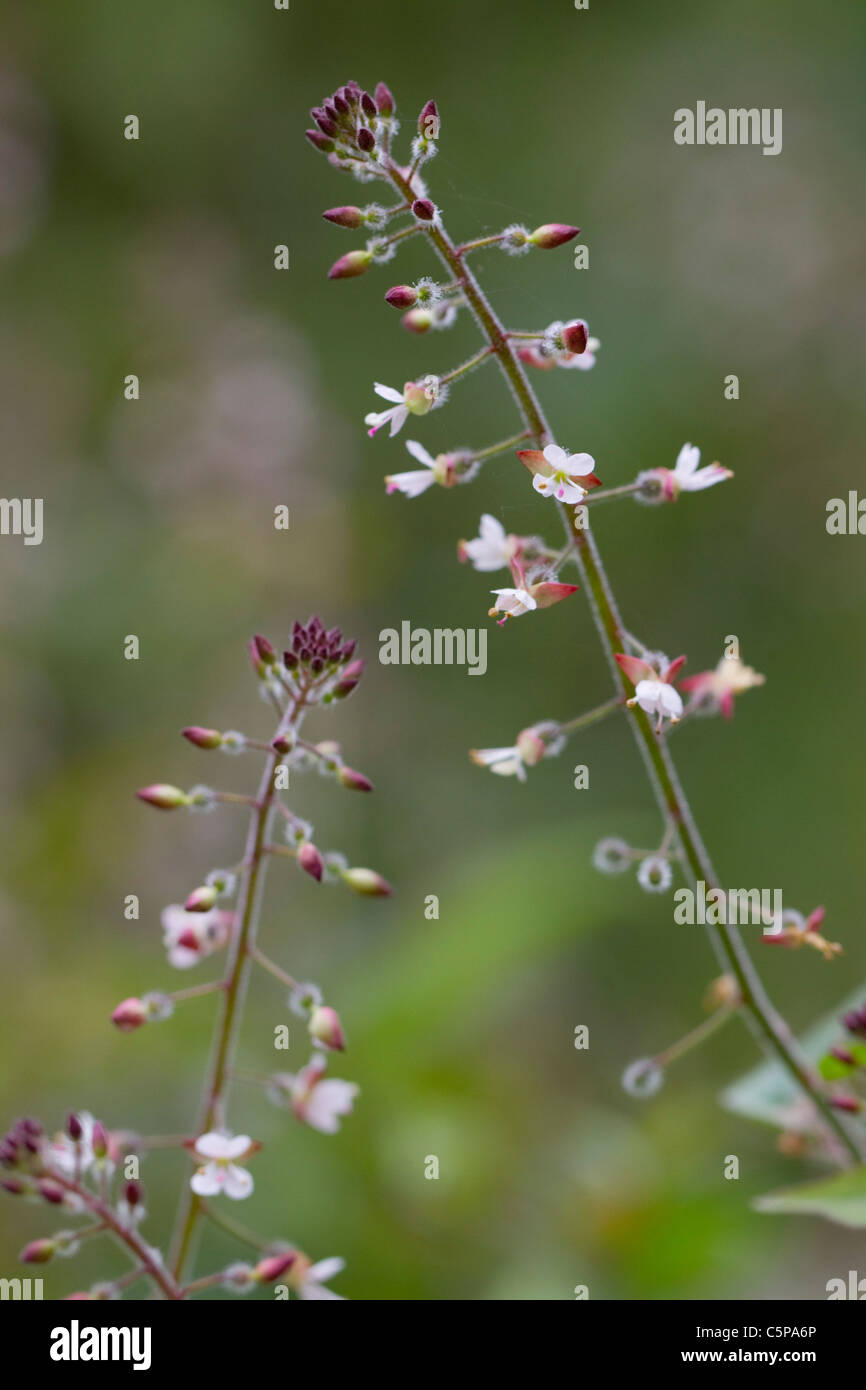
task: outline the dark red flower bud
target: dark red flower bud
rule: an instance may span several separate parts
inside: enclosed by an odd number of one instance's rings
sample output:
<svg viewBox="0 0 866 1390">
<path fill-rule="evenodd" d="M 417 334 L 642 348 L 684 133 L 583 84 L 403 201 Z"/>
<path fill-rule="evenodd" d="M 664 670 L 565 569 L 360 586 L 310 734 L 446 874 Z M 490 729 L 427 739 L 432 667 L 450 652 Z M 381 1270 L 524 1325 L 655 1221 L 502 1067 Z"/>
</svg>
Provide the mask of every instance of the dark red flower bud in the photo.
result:
<svg viewBox="0 0 866 1390">
<path fill-rule="evenodd" d="M 368 117 L 374 117 L 377 113 L 377 106 L 372 96 L 366 91 L 362 92 L 360 100 L 362 109 Z"/>
<path fill-rule="evenodd" d="M 562 343 L 569 352 L 578 355 L 583 354 L 586 350 L 588 338 L 587 324 L 581 320 L 576 320 L 565 325 L 562 331 Z"/>
<path fill-rule="evenodd" d="M 384 82 L 379 82 L 376 87 L 375 92 L 375 99 L 378 110 L 380 114 L 387 117 L 392 115 L 394 110 L 395 105 L 393 96 L 390 90 Z"/>
<path fill-rule="evenodd" d="M 297 860 L 300 867 L 314 878 L 317 882 L 321 882 L 324 866 L 323 859 L 318 849 L 310 841 L 298 847 Z"/>
<path fill-rule="evenodd" d="M 334 150 L 334 141 L 317 130 L 307 129 L 304 133 L 306 137 L 315 148 L 326 154 Z"/>
<path fill-rule="evenodd" d="M 360 207 L 347 205 L 326 210 L 322 215 L 324 219 L 334 224 L 354 229 L 358 228 L 363 223 L 363 216 Z"/>
<path fill-rule="evenodd" d="M 414 200 L 412 207 L 412 212 L 420 221 L 433 221 L 436 211 L 435 205 L 430 199 L 424 198 Z"/>
<path fill-rule="evenodd" d="M 431 99 L 423 107 L 418 119 L 418 131 L 422 135 L 435 138 L 438 133 L 439 123 L 438 110 L 435 101 Z M 430 124 L 435 121 L 435 125 Z"/>
<path fill-rule="evenodd" d="M 402 310 L 414 307 L 417 301 L 417 291 L 409 285 L 398 285 L 391 288 L 385 295 L 385 299 L 391 306 Z"/>
<path fill-rule="evenodd" d="M 359 148 L 366 153 L 370 153 L 375 147 L 375 139 L 371 131 L 367 127 L 361 126 L 357 133 L 356 141 Z"/>
</svg>

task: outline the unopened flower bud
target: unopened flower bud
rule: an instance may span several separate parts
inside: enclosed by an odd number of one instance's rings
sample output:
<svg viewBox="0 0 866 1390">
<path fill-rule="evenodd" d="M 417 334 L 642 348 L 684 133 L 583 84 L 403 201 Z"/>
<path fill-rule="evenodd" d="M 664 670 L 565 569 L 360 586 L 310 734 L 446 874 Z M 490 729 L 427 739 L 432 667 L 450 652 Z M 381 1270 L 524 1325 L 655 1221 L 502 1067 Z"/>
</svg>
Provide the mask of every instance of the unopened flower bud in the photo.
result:
<svg viewBox="0 0 866 1390">
<path fill-rule="evenodd" d="M 418 334 L 426 333 L 434 324 L 434 316 L 428 309 L 420 308 L 414 308 L 405 314 L 401 321 L 404 328 L 409 331 Z"/>
<path fill-rule="evenodd" d="M 313 1009 L 309 1020 L 308 1029 L 310 1037 L 327 1049 L 341 1051 L 345 1049 L 345 1038 L 338 1014 L 332 1007 L 323 1005 Z"/>
<path fill-rule="evenodd" d="M 142 1204 L 143 1198 L 143 1190 L 141 1184 L 137 1181 L 131 1180 L 126 1183 L 124 1190 L 124 1197 L 129 1207 L 133 1209 Z"/>
<path fill-rule="evenodd" d="M 49 1180 L 40 1180 L 37 1185 L 38 1191 L 43 1200 L 52 1205 L 62 1205 L 66 1199 L 66 1194 L 62 1188 Z"/>
<path fill-rule="evenodd" d="M 304 132 L 306 137 L 314 147 L 324 153 L 331 153 L 334 149 L 334 141 L 318 130 L 309 129 Z"/>
<path fill-rule="evenodd" d="M 143 1001 L 136 997 L 129 997 L 121 1002 L 114 1011 L 112 1015 L 112 1021 L 121 1032 L 132 1032 L 148 1021 L 148 1011 Z"/>
<path fill-rule="evenodd" d="M 347 868 L 340 871 L 340 876 L 345 883 L 356 892 L 362 895 L 375 896 L 390 896 L 393 890 L 388 882 L 377 872 L 367 868 Z"/>
<path fill-rule="evenodd" d="M 588 326 L 583 320 L 576 320 L 566 324 L 561 331 L 563 346 L 571 353 L 580 355 L 585 352 L 588 340 Z"/>
<path fill-rule="evenodd" d="M 360 275 L 367 270 L 372 261 L 372 253 L 366 249 L 350 251 L 338 259 L 332 266 L 328 273 L 328 279 L 350 278 Z"/>
<path fill-rule="evenodd" d="M 836 1108 L 851 1113 L 859 1113 L 863 1108 L 862 1102 L 855 1098 L 850 1096 L 837 1095 L 829 1097 L 830 1104 Z"/>
<path fill-rule="evenodd" d="M 263 635 L 256 634 L 252 640 L 259 658 L 262 663 L 267 666 L 274 665 L 276 658 L 273 646 Z"/>
<path fill-rule="evenodd" d="M 337 125 L 330 115 L 322 108 L 315 108 L 310 112 L 321 132 L 327 137 L 334 137 L 337 133 Z"/>
<path fill-rule="evenodd" d="M 191 892 L 184 905 L 186 911 L 203 913 L 211 910 L 216 905 L 219 895 L 216 885 L 201 885 Z"/>
<path fill-rule="evenodd" d="M 300 867 L 314 878 L 317 882 L 321 881 L 324 866 L 322 857 L 318 849 L 312 843 L 308 842 L 301 845 L 297 852 L 297 860 Z"/>
<path fill-rule="evenodd" d="M 18 1257 L 24 1263 L 48 1263 L 55 1253 L 55 1244 L 51 1239 L 43 1238 L 34 1241 L 25 1246 Z"/>
<path fill-rule="evenodd" d="M 335 698 L 341 699 L 346 697 L 354 691 L 363 673 L 364 667 L 364 661 L 359 659 L 348 664 L 342 672 L 339 680 L 334 689 Z"/>
<path fill-rule="evenodd" d="M 194 745 L 200 748 L 210 750 L 220 747 L 223 740 L 220 731 L 199 726 L 188 726 L 181 731 L 183 736 Z"/>
<path fill-rule="evenodd" d="M 398 285 L 391 288 L 384 296 L 385 300 L 393 307 L 400 309 L 412 308 L 417 303 L 418 295 L 417 291 L 414 287 L 407 285 Z"/>
<path fill-rule="evenodd" d="M 188 795 L 178 788 L 168 784 L 153 784 L 137 791 L 138 798 L 160 809 L 169 810 L 190 804 Z"/>
<path fill-rule="evenodd" d="M 354 229 L 362 225 L 364 219 L 360 207 L 347 205 L 328 209 L 322 214 L 324 219 L 336 225 Z"/>
<path fill-rule="evenodd" d="M 434 203 L 428 198 L 419 198 L 414 201 L 412 205 L 412 211 L 416 218 L 422 221 L 428 222 L 432 222 L 436 215 L 436 208 Z"/>
<path fill-rule="evenodd" d="M 386 117 L 392 115 L 395 108 L 395 104 L 393 96 L 390 90 L 384 82 L 379 82 L 375 89 L 375 101 L 379 114 Z"/>
<path fill-rule="evenodd" d="M 554 224 L 544 224 L 533 231 L 528 237 L 531 244 L 544 249 L 552 249 L 566 243 L 579 235 L 580 229 L 566 224 L 552 223 Z"/>
<path fill-rule="evenodd" d="M 284 1253 L 267 1256 L 258 1263 L 252 1272 L 252 1276 L 257 1282 L 262 1284 L 275 1282 L 282 1275 L 295 1263 L 297 1256 L 295 1251 L 284 1252 Z"/>
<path fill-rule="evenodd" d="M 438 134 L 439 122 L 438 110 L 435 101 L 431 99 L 423 107 L 418 118 L 418 130 L 421 135 L 429 136 Z"/>
<path fill-rule="evenodd" d="M 66 1127 L 68 1136 L 75 1142 L 80 1141 L 83 1135 L 83 1127 L 78 1116 L 74 1112 L 69 1114 Z"/>
<path fill-rule="evenodd" d="M 337 779 L 344 788 L 368 792 L 373 790 L 373 783 L 363 774 L 346 766 L 341 766 L 337 772 Z"/>
<path fill-rule="evenodd" d="M 371 153 L 375 147 L 375 138 L 369 128 L 362 126 L 357 133 L 356 141 L 358 146 L 364 153 Z"/>
<path fill-rule="evenodd" d="M 104 1158 L 107 1156 L 109 1147 L 107 1134 L 103 1125 L 98 1121 L 93 1124 L 91 1143 L 94 1155 L 98 1158 Z"/>
</svg>

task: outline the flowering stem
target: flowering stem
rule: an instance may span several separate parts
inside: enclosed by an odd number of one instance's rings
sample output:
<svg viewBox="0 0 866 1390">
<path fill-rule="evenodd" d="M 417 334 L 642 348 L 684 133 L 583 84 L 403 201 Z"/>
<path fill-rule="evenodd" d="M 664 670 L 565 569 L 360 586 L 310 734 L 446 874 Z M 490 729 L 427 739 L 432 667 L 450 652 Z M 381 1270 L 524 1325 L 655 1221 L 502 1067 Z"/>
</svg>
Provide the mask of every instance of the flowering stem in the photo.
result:
<svg viewBox="0 0 866 1390">
<path fill-rule="evenodd" d="M 179 1002 L 198 997 L 204 996 L 227 988 L 227 980 L 216 980 L 178 990 L 166 996 L 173 1002 Z"/>
<path fill-rule="evenodd" d="M 530 430 L 526 430 L 510 438 L 472 453 L 471 457 L 473 461 L 478 462 L 491 458 L 502 453 L 507 452 L 525 440 L 532 437 Z"/>
<path fill-rule="evenodd" d="M 804 1059 L 787 1024 L 772 1005 L 736 927 L 720 925 L 708 928 L 718 955 L 735 976 L 742 999 L 742 1007 L 765 1046 L 776 1055 L 842 1145 L 853 1163 L 866 1160 L 866 1142 L 852 1135 L 831 1106 L 821 1080 Z M 469 266 L 460 257 L 473 244 L 457 249 L 441 224 L 429 226 L 428 235 L 441 261 L 462 283 L 465 298 L 505 376 L 527 428 L 540 447 L 552 442 L 552 434 L 540 405 L 506 333 Z M 666 743 L 656 735 L 646 713 L 635 705 L 630 722 L 662 814 L 674 822 L 686 869 L 693 881 L 703 880 L 708 888 L 720 886 L 715 871 L 701 839 Z M 625 635 L 618 609 L 596 542 L 589 527 L 575 527 L 562 504 L 557 503 L 566 532 L 574 542 L 574 556 L 588 597 L 604 651 L 616 685 L 625 698 L 631 695 L 630 683 L 615 661 L 615 654 L 625 649 Z M 390 162 L 387 176 L 405 198 L 412 192 L 400 169 Z"/>
<path fill-rule="evenodd" d="M 255 946 L 249 947 L 249 953 L 253 960 L 260 965 L 263 969 L 290 989 L 298 988 L 298 982 L 290 975 L 263 953 Z"/>
<path fill-rule="evenodd" d="M 611 500 L 631 495 L 639 491 L 643 484 L 636 480 L 634 482 L 624 485 L 612 488 L 594 491 L 585 498 L 582 505 L 592 504 L 596 506 L 599 502 Z"/>
<path fill-rule="evenodd" d="M 464 244 L 455 249 L 455 253 L 457 257 L 461 258 L 468 253 L 476 250 L 495 246 L 501 243 L 504 238 L 504 234 L 500 233 L 472 241 Z"/>
<path fill-rule="evenodd" d="M 231 1217 L 217 1210 L 205 1201 L 201 1199 L 200 1208 L 203 1215 L 214 1224 L 243 1243 L 255 1249 L 266 1251 L 271 1249 L 271 1242 L 253 1232 Z"/>
<path fill-rule="evenodd" d="M 601 705 L 558 726 L 558 734 L 568 734 L 578 729 L 594 723 L 604 718 L 608 714 L 624 705 L 624 699 L 620 696 L 616 696 Z"/>
<path fill-rule="evenodd" d="M 478 353 L 445 375 L 438 378 L 440 385 L 446 384 L 469 372 L 486 360 L 493 354 L 494 350 L 491 346 L 487 346 Z"/>
<path fill-rule="evenodd" d="M 159 1262 L 152 1251 L 133 1228 L 124 1225 L 109 1203 L 96 1196 L 80 1183 L 58 1174 L 52 1174 L 52 1181 L 82 1199 L 88 1210 L 135 1256 L 136 1262 L 142 1272 L 146 1272 L 167 1299 L 178 1300 L 183 1296 L 174 1278 Z"/>
<path fill-rule="evenodd" d="M 253 808 L 244 857 L 246 866 L 240 884 L 235 930 L 232 943 L 224 1000 L 216 1028 L 197 1132 L 203 1133 L 224 1123 L 225 1098 L 230 1078 L 230 1067 L 235 1048 L 257 934 L 267 863 L 265 847 L 275 799 L 275 773 L 284 756 L 272 750 L 266 761 L 256 798 L 247 798 Z M 185 1182 L 171 1245 L 170 1267 L 179 1282 L 192 1245 L 202 1201 Z M 289 704 L 274 737 L 295 729 L 302 720 L 306 703 L 306 687 Z"/>
<path fill-rule="evenodd" d="M 736 1014 L 738 1005 L 732 1008 L 719 1008 L 683 1037 L 657 1054 L 652 1060 L 660 1070 L 698 1046 L 717 1031 L 727 1020 Z"/>
</svg>

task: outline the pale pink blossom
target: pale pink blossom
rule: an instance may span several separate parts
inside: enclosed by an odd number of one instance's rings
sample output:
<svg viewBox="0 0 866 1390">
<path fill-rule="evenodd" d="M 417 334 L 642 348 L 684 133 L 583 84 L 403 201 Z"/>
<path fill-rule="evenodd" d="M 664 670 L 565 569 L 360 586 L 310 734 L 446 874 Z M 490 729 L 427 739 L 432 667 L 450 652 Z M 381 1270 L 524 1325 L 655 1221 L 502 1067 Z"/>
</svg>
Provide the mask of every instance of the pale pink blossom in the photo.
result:
<svg viewBox="0 0 866 1390">
<path fill-rule="evenodd" d="M 204 1161 L 192 1176 L 190 1183 L 193 1192 L 200 1196 L 209 1197 L 222 1193 L 234 1200 L 244 1199 L 252 1193 L 254 1184 L 251 1176 L 240 1163 L 255 1153 L 260 1146 L 247 1135 L 232 1136 L 218 1131 L 211 1131 L 198 1137 L 192 1146 L 193 1155 Z"/>
<path fill-rule="evenodd" d="M 187 969 L 197 964 L 212 953 L 225 947 L 230 939 L 234 914 L 220 909 L 213 909 L 206 913 L 186 911 L 181 905 L 173 904 L 165 908 L 161 915 L 165 946 L 167 950 L 169 963 L 177 969 Z"/>
<path fill-rule="evenodd" d="M 323 1079 L 327 1064 L 323 1056 L 314 1056 L 307 1065 L 295 1076 L 286 1076 L 280 1079 L 288 1086 L 292 1111 L 298 1119 L 322 1133 L 333 1134 L 339 1131 L 341 1117 L 350 1113 L 355 1099 L 359 1093 L 359 1087 L 353 1083 L 334 1078 Z"/>
<path fill-rule="evenodd" d="M 501 522 L 491 514 L 483 514 L 480 521 L 478 537 L 468 541 L 461 541 L 458 546 L 458 554 L 461 561 L 469 560 L 475 570 L 481 572 L 492 572 L 502 568 L 508 567 L 520 544 L 518 537 L 507 534 Z"/>
</svg>

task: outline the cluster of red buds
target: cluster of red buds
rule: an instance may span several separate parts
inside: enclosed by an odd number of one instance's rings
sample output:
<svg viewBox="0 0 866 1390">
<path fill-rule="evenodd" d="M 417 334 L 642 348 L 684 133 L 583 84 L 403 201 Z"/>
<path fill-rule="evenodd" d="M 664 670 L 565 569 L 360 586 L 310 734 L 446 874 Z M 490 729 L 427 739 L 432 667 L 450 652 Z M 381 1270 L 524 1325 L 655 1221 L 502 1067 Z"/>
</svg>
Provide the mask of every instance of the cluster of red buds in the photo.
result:
<svg viewBox="0 0 866 1390">
<path fill-rule="evenodd" d="M 111 1017 L 120 1033 L 133 1033 L 146 1023 L 169 1019 L 179 1003 L 209 994 L 219 1000 L 219 1014 L 200 1116 L 191 1134 L 153 1140 L 107 1129 L 84 1112 L 70 1115 L 65 1131 L 48 1140 L 36 1120 L 21 1119 L 0 1142 L 3 1190 L 89 1217 L 86 1225 L 30 1242 L 22 1253 L 23 1261 L 45 1263 L 56 1255 L 74 1255 L 83 1240 L 109 1232 L 119 1237 L 134 1259 L 130 1273 L 71 1298 L 115 1298 L 139 1278 L 149 1277 L 163 1297 L 180 1299 L 217 1286 L 239 1293 L 279 1281 L 301 1299 L 339 1298 L 324 1283 L 343 1268 L 340 1259 L 313 1262 L 296 1248 L 277 1244 L 256 1265 L 233 1265 L 188 1283 L 184 1281 L 195 1225 L 208 1217 L 212 1199 L 241 1200 L 254 1189 L 246 1164 L 262 1146 L 248 1135 L 231 1133 L 227 1123 L 228 1091 L 235 1079 L 231 1059 L 250 970 L 258 968 L 282 985 L 286 1010 L 303 1020 L 311 1059 L 294 1074 L 276 1073 L 265 1080 L 268 1097 L 320 1134 L 336 1134 L 359 1094 L 356 1084 L 327 1075 L 328 1055 L 346 1050 L 343 1022 L 315 983 L 300 982 L 261 951 L 258 932 L 264 877 L 271 858 L 289 858 L 314 882 L 342 882 L 361 896 L 388 897 L 391 887 L 377 870 L 352 866 L 342 854 L 317 848 L 313 827 L 286 802 L 290 774 L 316 769 L 348 790 L 373 791 L 371 780 L 344 762 L 339 745 L 331 740 L 312 742 L 303 737 L 302 725 L 311 712 L 349 697 L 364 673 L 354 643 L 316 617 L 294 623 L 283 654 L 261 634 L 252 638 L 248 654 L 264 700 L 275 710 L 276 727 L 266 740 L 192 724 L 181 733 L 198 750 L 257 754 L 265 761 L 254 795 L 197 786 L 188 791 L 160 781 L 139 790 L 139 799 L 160 810 L 213 810 L 222 805 L 245 808 L 250 818 L 244 853 L 234 866 L 211 869 L 182 902 L 164 908 L 162 922 L 169 966 L 185 971 L 220 953 L 227 958 L 218 977 L 173 991 L 156 991 L 123 999 Z M 197 1165 L 185 1183 L 171 1251 L 165 1257 L 143 1241 L 138 1229 L 146 1214 L 137 1164 L 151 1148 L 177 1148 Z"/>
</svg>

